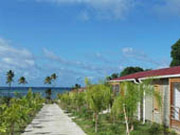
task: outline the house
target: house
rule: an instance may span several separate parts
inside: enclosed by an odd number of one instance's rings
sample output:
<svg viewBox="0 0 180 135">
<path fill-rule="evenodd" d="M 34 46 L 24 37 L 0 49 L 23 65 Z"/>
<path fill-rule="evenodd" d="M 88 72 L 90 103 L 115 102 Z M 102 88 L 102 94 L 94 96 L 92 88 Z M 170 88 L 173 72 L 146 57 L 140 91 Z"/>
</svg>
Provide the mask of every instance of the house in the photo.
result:
<svg viewBox="0 0 180 135">
<path fill-rule="evenodd" d="M 180 66 L 175 66 L 177 67 L 166 68 L 148 71 L 140 72 L 128 75 L 115 79 L 114 79 L 109 82 L 113 85 L 113 90 L 115 91 L 119 91 L 119 86 L 121 82 L 131 81 L 132 82 L 136 83 L 140 83 L 144 80 L 150 78 L 152 78 L 152 84 L 157 92 L 161 95 L 162 99 L 162 107 L 159 107 L 155 98 L 153 97 L 145 96 L 143 103 L 143 117 L 144 121 L 147 120 L 161 124 L 163 124 L 169 127 L 174 128 L 178 130 L 180 130 Z M 138 109 L 139 113 L 138 112 L 138 116 L 139 118 L 141 114 L 140 113 L 139 107 Z"/>
</svg>

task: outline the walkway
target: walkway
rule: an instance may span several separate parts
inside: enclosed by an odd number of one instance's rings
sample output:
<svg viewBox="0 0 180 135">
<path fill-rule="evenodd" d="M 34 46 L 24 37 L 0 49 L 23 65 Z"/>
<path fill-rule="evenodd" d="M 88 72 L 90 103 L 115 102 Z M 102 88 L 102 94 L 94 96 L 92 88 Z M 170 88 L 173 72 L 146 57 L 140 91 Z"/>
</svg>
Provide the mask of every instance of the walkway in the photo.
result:
<svg viewBox="0 0 180 135">
<path fill-rule="evenodd" d="M 80 127 L 75 124 L 59 107 L 57 104 L 52 104 L 48 105 L 45 105 L 37 115 L 35 119 L 32 122 L 25 130 L 25 132 L 21 135 L 86 135 L 80 128 Z"/>
</svg>

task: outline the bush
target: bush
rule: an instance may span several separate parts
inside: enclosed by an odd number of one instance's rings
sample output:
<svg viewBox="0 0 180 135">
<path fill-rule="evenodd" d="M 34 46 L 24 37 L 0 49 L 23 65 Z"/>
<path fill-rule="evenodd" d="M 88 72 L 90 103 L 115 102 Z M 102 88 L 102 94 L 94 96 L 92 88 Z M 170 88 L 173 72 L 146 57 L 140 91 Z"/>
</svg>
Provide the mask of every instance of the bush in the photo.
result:
<svg viewBox="0 0 180 135">
<path fill-rule="evenodd" d="M 44 101 L 39 94 L 33 94 L 32 91 L 29 91 L 27 95 L 23 97 L 19 98 L 11 98 L 9 102 L 7 103 L 0 104 L 0 133 L 1 135 L 5 135 L 9 134 L 14 135 L 16 131 L 17 132 L 20 132 L 31 120 L 40 109 L 42 106 L 42 104 Z M 6 101 L 5 99 L 3 102 Z"/>
<path fill-rule="evenodd" d="M 163 131 L 163 127 L 158 124 L 154 123 L 153 123 L 150 128 L 149 130 L 148 130 L 151 135 L 155 135 L 159 134 Z"/>
</svg>

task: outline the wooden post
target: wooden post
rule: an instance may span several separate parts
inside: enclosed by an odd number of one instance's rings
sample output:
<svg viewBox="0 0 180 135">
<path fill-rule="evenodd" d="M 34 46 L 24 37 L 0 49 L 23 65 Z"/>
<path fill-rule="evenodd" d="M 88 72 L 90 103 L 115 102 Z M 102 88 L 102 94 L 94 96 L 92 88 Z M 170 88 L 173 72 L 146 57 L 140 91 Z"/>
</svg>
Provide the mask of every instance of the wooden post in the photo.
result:
<svg viewBox="0 0 180 135">
<path fill-rule="evenodd" d="M 180 119 L 180 107 L 179 109 L 179 121 Z"/>
<path fill-rule="evenodd" d="M 146 99 L 145 90 L 144 92 L 143 95 L 144 93 L 143 104 L 143 124 L 145 124 L 145 123 L 146 117 L 145 119 L 146 115 L 146 101 L 145 97 Z"/>
<path fill-rule="evenodd" d="M 125 120 L 126 126 L 126 134 L 129 135 L 130 135 L 129 129 L 128 118 L 126 113 L 125 104 L 123 104 L 123 108 Z"/>
</svg>

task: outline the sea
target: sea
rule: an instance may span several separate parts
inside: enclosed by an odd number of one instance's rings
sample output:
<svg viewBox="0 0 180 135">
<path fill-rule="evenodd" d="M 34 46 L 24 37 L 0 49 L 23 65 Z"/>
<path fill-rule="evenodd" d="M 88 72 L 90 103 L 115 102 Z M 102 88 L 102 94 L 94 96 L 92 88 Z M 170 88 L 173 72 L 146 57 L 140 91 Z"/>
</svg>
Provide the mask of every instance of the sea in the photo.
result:
<svg viewBox="0 0 180 135">
<path fill-rule="evenodd" d="M 15 97 L 16 95 L 21 96 L 22 96 L 26 95 L 29 89 L 31 89 L 33 93 L 38 93 L 42 95 L 42 97 L 46 97 L 46 95 L 45 91 L 50 88 L 51 88 L 52 92 L 52 98 L 56 98 L 57 97 L 57 93 L 58 94 L 71 91 L 71 88 L 59 87 L 10 87 L 12 88 L 6 87 L 0 87 L 0 97 L 7 96 Z"/>
</svg>

